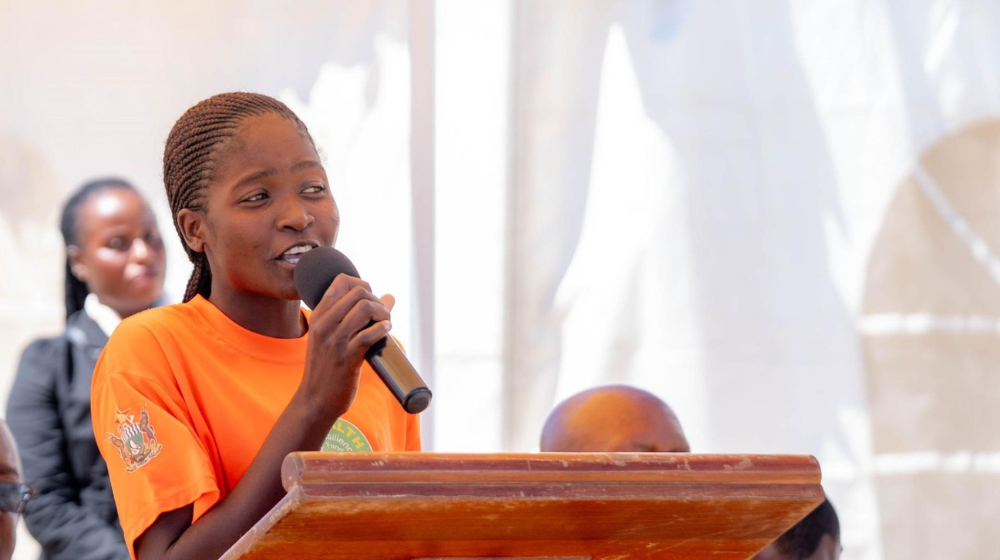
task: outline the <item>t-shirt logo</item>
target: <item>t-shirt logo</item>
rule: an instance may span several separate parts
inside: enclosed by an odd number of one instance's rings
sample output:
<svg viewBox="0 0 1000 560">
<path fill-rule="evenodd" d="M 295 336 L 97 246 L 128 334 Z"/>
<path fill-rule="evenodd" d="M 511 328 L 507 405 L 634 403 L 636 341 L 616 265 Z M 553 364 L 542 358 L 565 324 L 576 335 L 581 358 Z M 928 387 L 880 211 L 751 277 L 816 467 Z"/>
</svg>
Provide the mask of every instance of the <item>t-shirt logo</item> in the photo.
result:
<svg viewBox="0 0 1000 560">
<path fill-rule="evenodd" d="M 327 435 L 322 446 L 321 451 L 328 452 L 371 452 L 373 450 L 368 440 L 358 427 L 346 420 L 342 419 L 338 419 L 333 426 Z"/>
<path fill-rule="evenodd" d="M 115 409 L 115 423 L 117 427 L 117 435 L 107 431 L 107 441 L 111 442 L 116 448 L 125 465 L 127 472 L 132 472 L 146 464 L 160 453 L 162 445 L 157 442 L 154 429 L 150 422 L 147 409 L 144 405 L 140 412 L 140 419 L 136 423 L 130 408 L 122 411 Z"/>
</svg>

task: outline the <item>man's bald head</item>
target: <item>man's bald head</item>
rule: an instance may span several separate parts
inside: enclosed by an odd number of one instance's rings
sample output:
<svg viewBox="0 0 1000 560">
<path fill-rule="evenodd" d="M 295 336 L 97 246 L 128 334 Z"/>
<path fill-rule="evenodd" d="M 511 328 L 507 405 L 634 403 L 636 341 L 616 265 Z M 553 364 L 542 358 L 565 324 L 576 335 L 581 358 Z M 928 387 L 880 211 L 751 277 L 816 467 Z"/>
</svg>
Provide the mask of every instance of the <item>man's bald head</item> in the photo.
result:
<svg viewBox="0 0 1000 560">
<path fill-rule="evenodd" d="M 582 392 L 560 403 L 551 413 L 544 426 L 541 441 L 541 452 L 689 452 L 690 448 L 677 417 L 668 405 L 655 396 L 645 391 L 627 386 L 606 386 Z"/>
</svg>

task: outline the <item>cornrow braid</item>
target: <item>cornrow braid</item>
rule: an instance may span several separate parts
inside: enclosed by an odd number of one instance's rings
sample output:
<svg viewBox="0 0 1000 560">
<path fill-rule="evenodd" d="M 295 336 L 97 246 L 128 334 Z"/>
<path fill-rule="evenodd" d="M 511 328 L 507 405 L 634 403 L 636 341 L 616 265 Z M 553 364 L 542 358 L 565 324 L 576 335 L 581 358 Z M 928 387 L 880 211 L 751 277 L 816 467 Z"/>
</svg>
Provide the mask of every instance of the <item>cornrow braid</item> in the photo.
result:
<svg viewBox="0 0 1000 560">
<path fill-rule="evenodd" d="M 213 179 L 212 172 L 217 166 L 215 160 L 221 147 L 232 137 L 239 126 L 248 118 L 268 114 L 276 114 L 297 124 L 312 142 L 305 124 L 283 103 L 266 95 L 243 92 L 233 92 L 215 95 L 198 103 L 186 111 L 174 125 L 166 141 L 163 162 L 163 175 L 166 192 L 175 227 L 187 254 L 194 266 L 184 297 L 185 302 L 200 294 L 207 299 L 211 290 L 212 274 L 205 253 L 192 250 L 185 242 L 177 218 L 179 212 L 186 208 L 201 212 L 205 211 L 205 190 Z"/>
</svg>

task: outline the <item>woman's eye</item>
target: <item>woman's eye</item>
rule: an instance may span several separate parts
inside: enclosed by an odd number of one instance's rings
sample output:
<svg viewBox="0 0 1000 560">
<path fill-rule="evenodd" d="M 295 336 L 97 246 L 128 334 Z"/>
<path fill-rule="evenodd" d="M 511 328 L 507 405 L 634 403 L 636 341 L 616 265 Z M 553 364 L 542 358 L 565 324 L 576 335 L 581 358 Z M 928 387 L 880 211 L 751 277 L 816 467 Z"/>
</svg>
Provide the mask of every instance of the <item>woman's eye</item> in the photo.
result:
<svg viewBox="0 0 1000 560">
<path fill-rule="evenodd" d="M 265 200 L 267 197 L 266 193 L 257 193 L 245 199 L 246 202 L 256 202 Z"/>
<path fill-rule="evenodd" d="M 127 249 L 128 243 L 127 245 L 126 240 L 120 237 L 113 237 L 108 241 L 107 246 L 112 249 L 119 250 L 123 250 Z"/>
<path fill-rule="evenodd" d="M 311 194 L 314 193 L 321 193 L 327 188 L 323 185 L 315 185 L 307 188 L 302 192 Z"/>
</svg>

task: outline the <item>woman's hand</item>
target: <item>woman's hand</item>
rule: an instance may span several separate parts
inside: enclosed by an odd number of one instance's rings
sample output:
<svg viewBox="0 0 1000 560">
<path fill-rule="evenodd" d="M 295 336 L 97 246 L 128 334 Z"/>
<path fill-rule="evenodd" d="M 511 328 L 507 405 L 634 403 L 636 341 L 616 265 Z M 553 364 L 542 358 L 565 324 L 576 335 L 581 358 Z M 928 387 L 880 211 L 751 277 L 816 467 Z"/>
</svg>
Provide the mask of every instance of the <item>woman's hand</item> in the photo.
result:
<svg viewBox="0 0 1000 560">
<path fill-rule="evenodd" d="M 387 336 L 391 328 L 390 311 L 395 299 L 389 294 L 380 299 L 373 295 L 367 282 L 341 273 L 336 277 L 312 312 L 304 375 L 296 396 L 310 410 L 332 420 L 346 412 L 353 400 L 357 390 L 361 364 L 370 346 Z"/>
</svg>

